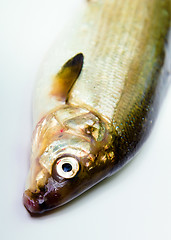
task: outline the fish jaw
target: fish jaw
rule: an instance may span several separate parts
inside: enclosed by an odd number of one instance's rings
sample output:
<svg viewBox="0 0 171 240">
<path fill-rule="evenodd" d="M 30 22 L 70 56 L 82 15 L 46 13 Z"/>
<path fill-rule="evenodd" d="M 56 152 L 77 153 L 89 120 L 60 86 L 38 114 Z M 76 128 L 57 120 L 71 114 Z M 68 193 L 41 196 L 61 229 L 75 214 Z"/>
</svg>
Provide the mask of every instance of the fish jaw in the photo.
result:
<svg viewBox="0 0 171 240">
<path fill-rule="evenodd" d="M 34 214 L 35 213 L 39 213 L 41 212 L 41 208 L 40 206 L 42 202 L 39 200 L 42 199 L 44 203 L 43 196 L 39 194 L 38 196 L 37 194 L 35 198 L 33 194 L 30 190 L 26 190 L 23 195 L 23 203 L 26 208 L 29 212 Z"/>
<path fill-rule="evenodd" d="M 49 178 L 51 179 L 48 179 L 48 185 L 47 183 L 46 189 L 44 189 L 38 192 L 33 192 L 29 190 L 29 189 L 24 192 L 23 197 L 23 201 L 24 205 L 28 211 L 32 214 L 39 214 L 52 209 L 61 205 L 62 204 L 61 197 L 60 193 L 59 193 L 58 189 L 62 189 L 61 188 L 63 184 L 58 183 L 58 185 L 54 180 L 53 182 L 53 178 Z"/>
</svg>

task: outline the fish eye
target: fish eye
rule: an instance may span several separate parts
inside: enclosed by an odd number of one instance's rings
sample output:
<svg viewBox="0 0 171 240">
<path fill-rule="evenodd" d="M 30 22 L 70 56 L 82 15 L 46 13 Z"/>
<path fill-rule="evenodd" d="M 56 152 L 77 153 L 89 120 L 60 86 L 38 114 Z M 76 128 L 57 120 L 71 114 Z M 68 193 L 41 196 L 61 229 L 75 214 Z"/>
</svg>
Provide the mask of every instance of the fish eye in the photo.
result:
<svg viewBox="0 0 171 240">
<path fill-rule="evenodd" d="M 56 170 L 58 174 L 59 175 L 64 178 L 68 178 L 66 179 L 72 178 L 76 175 L 79 170 L 79 164 L 77 160 L 75 158 L 71 157 L 64 157 L 60 159 L 59 159 L 56 164 Z"/>
</svg>

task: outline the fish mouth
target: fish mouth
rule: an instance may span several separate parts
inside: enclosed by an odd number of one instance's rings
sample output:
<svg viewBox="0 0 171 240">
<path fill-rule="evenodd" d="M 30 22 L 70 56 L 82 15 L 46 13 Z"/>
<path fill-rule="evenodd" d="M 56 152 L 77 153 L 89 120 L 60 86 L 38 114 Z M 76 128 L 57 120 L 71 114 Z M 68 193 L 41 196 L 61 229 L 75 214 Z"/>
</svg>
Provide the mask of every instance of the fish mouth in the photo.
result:
<svg viewBox="0 0 171 240">
<path fill-rule="evenodd" d="M 40 193 L 34 193 L 29 190 L 26 190 L 23 195 L 23 202 L 25 207 L 29 212 L 34 214 L 34 213 L 38 214 L 36 213 L 41 213 L 45 211 L 44 208 L 45 210 L 45 203 L 44 194 Z"/>
<path fill-rule="evenodd" d="M 23 195 L 23 202 L 25 207 L 28 211 L 29 213 L 34 214 L 39 214 L 45 212 L 45 211 L 53 209 L 57 207 L 62 204 L 59 204 L 59 194 L 53 192 L 49 193 L 42 191 L 41 191 L 37 193 L 33 192 L 28 189 L 28 190 L 25 191 Z"/>
</svg>

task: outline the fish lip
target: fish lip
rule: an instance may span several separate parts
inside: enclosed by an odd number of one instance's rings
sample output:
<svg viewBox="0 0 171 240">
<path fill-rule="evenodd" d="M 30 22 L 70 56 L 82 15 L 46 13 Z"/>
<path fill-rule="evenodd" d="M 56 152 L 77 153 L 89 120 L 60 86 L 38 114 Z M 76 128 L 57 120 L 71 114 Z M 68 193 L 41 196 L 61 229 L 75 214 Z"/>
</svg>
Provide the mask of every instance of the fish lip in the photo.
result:
<svg viewBox="0 0 171 240">
<path fill-rule="evenodd" d="M 38 214 L 43 212 L 46 211 L 45 201 L 44 196 L 44 194 L 40 193 L 35 193 L 31 192 L 29 189 L 25 191 L 23 195 L 23 202 L 25 207 L 28 211 L 29 213 L 34 214 Z"/>
<path fill-rule="evenodd" d="M 29 189 L 25 190 L 24 194 L 23 195 L 23 203 L 25 207 L 32 216 L 41 214 L 47 211 L 52 210 L 64 204 L 60 201 L 60 194 L 55 191 L 54 191 L 51 189 L 48 190 L 44 188 L 39 192 L 33 192 Z"/>
</svg>

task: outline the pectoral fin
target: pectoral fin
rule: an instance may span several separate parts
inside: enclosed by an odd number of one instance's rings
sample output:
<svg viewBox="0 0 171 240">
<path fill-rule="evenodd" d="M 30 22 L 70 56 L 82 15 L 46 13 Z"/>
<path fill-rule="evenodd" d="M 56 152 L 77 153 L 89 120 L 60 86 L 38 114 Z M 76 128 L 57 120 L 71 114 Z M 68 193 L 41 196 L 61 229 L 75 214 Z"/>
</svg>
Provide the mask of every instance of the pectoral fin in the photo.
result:
<svg viewBox="0 0 171 240">
<path fill-rule="evenodd" d="M 67 61 L 62 67 L 61 69 L 56 75 L 53 80 L 52 87 L 52 89 L 50 93 L 52 97 L 53 96 L 56 97 L 57 100 L 62 101 L 67 101 L 68 95 L 73 85 L 79 76 L 82 69 L 84 56 L 83 55 L 82 53 L 79 53 L 72 58 Z"/>
</svg>

